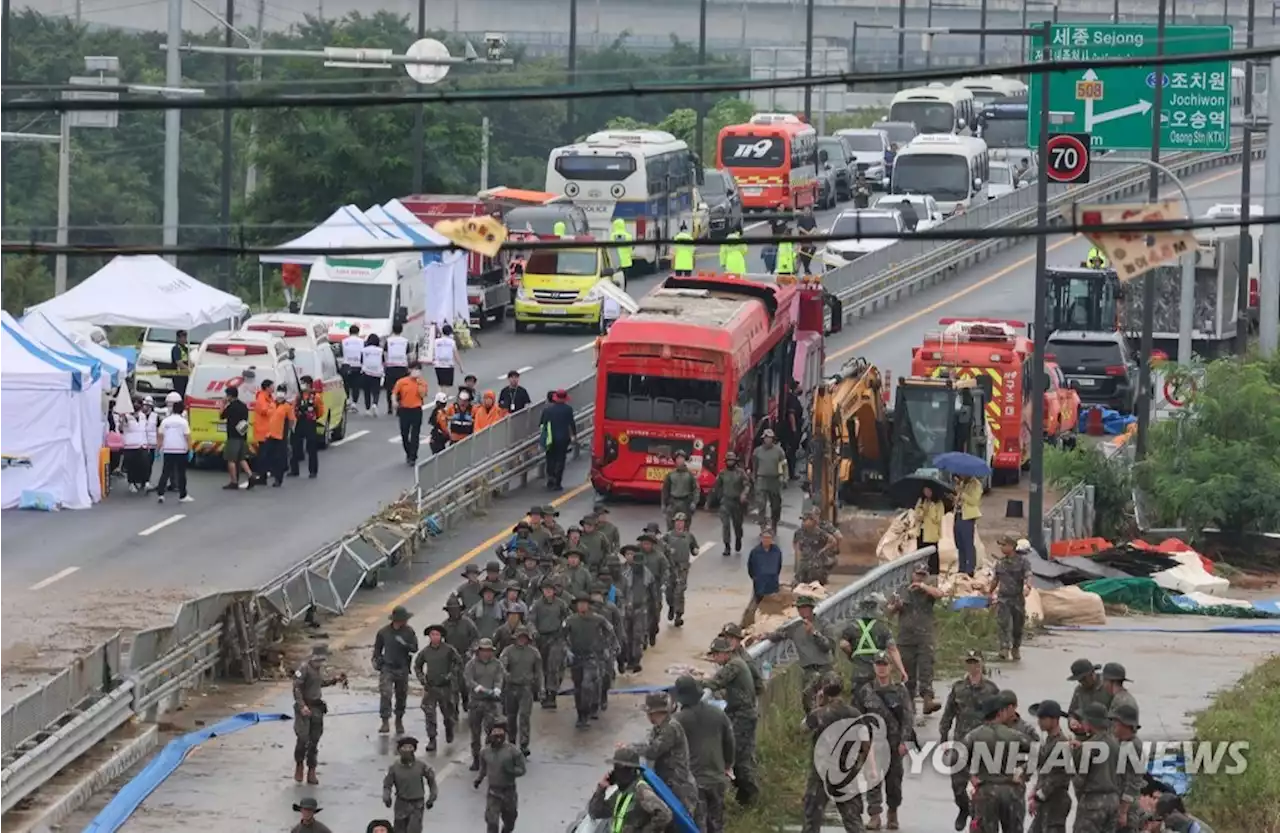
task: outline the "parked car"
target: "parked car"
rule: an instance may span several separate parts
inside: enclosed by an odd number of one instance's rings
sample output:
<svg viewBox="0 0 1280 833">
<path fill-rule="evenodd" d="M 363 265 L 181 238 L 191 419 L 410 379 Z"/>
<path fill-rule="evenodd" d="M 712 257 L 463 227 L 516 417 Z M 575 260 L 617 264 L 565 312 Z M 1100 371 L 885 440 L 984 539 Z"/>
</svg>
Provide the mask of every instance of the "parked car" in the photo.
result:
<svg viewBox="0 0 1280 833">
<path fill-rule="evenodd" d="M 825 163 L 820 168 L 818 172 L 819 192 L 815 208 L 819 210 L 835 208 L 838 203 L 836 177 L 833 167 L 830 163 Z"/>
<path fill-rule="evenodd" d="M 846 201 L 852 198 L 856 166 L 855 161 L 848 147 L 840 137 L 819 137 L 819 162 L 831 165 L 835 176 L 837 199 L 841 201 Z"/>
<path fill-rule="evenodd" d="M 884 131 L 877 129 L 842 129 L 835 134 L 844 142 L 854 159 L 855 170 L 863 172 L 874 189 L 878 190 L 888 190 L 889 181 L 886 165 L 890 148 L 890 140 Z"/>
<path fill-rule="evenodd" d="M 847 239 L 829 240 L 822 252 L 823 261 L 830 269 L 845 265 L 862 256 L 897 242 L 897 237 L 880 238 L 873 236 L 879 233 L 902 234 L 905 229 L 902 213 L 895 209 L 847 209 L 838 215 L 827 233 L 831 237 L 848 235 Z"/>
<path fill-rule="evenodd" d="M 1138 389 L 1138 364 L 1122 333 L 1109 331 L 1058 330 L 1049 335 L 1045 352 L 1053 354 L 1070 387 L 1077 391 L 1084 404 L 1101 404 L 1125 414 L 1131 414 L 1135 411 Z"/>
<path fill-rule="evenodd" d="M 707 207 L 709 230 L 710 236 L 716 238 L 723 237 L 732 231 L 742 232 L 744 223 L 741 195 L 733 178 L 728 172 L 716 169 L 704 169 L 704 182 L 700 189 L 703 200 Z"/>
<path fill-rule="evenodd" d="M 926 194 L 922 195 L 912 194 L 883 194 L 877 198 L 872 207 L 887 210 L 900 210 L 901 203 L 910 202 L 916 213 L 918 219 L 915 231 L 926 231 L 936 227 L 942 223 L 944 218 L 941 210 L 933 196 Z"/>
</svg>

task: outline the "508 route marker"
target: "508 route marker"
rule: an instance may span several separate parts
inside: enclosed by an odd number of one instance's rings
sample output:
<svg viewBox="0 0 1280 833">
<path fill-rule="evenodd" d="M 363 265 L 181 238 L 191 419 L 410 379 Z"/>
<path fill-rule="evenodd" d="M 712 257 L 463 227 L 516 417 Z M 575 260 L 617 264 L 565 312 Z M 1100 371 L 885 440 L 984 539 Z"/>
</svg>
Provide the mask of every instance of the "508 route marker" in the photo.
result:
<svg viewBox="0 0 1280 833">
<path fill-rule="evenodd" d="M 1090 178 L 1090 155 L 1091 139 L 1089 134 L 1073 134 L 1061 133 L 1051 135 L 1048 139 L 1046 150 L 1046 174 L 1051 181 L 1063 184 L 1075 184 L 1088 183 Z"/>
</svg>

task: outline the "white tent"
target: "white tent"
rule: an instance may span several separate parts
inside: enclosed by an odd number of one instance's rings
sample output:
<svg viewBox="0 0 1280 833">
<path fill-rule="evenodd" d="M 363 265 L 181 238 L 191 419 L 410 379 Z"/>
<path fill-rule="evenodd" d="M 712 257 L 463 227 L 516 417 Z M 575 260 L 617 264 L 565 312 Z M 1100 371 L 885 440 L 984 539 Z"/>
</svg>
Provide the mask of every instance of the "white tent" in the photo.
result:
<svg viewBox="0 0 1280 833">
<path fill-rule="evenodd" d="M 186 274 L 158 256 L 118 256 L 97 272 L 69 291 L 28 310 L 28 314 L 39 312 L 53 319 L 68 322 L 86 322 L 103 325 L 188 329 L 245 315 L 247 307 L 239 298 L 211 287 Z"/>
<path fill-rule="evenodd" d="M 454 250 L 450 251 L 431 251 L 422 253 L 423 272 L 426 283 L 426 320 L 438 324 L 448 323 L 469 317 L 467 285 L 468 256 L 466 252 Z M 450 241 L 433 228 L 423 222 L 398 200 L 392 200 L 365 213 L 374 218 L 384 217 L 402 238 L 419 245 L 448 245 Z"/>
<path fill-rule="evenodd" d="M 0 400 L 0 440 L 3 444 L 3 472 L 0 476 L 0 503 L 5 509 L 18 505 L 24 491 L 44 492 L 66 508 L 89 508 L 100 489 L 95 470 L 103 436 L 100 425 L 100 382 L 85 390 L 86 374 L 72 364 L 63 361 L 46 351 L 6 312 L 0 327 Z M 92 430 L 86 423 L 90 403 L 99 410 L 99 427 L 90 459 L 85 444 Z"/>
<path fill-rule="evenodd" d="M 111 376 L 111 387 L 115 387 L 128 372 L 128 361 L 122 356 L 93 343 L 90 339 L 76 340 L 69 326 L 62 322 L 56 322 L 43 313 L 36 311 L 22 318 L 21 327 L 57 353 L 72 356 L 81 356 L 99 362 Z"/>
<path fill-rule="evenodd" d="M 372 221 L 355 205 L 347 205 L 338 209 L 321 224 L 302 235 L 276 247 L 274 253 L 259 256 L 261 264 L 289 264 L 310 265 L 320 258 L 314 254 L 293 254 L 297 250 L 342 249 L 352 244 L 352 240 L 369 239 L 385 239 L 392 236 L 380 232 Z"/>
</svg>

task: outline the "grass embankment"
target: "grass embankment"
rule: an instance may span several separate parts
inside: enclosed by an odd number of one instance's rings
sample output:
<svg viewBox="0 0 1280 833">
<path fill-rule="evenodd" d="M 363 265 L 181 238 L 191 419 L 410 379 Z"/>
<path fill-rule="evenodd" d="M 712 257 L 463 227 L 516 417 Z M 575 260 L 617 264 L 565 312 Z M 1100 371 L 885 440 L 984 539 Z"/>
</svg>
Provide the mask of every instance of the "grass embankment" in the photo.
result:
<svg viewBox="0 0 1280 833">
<path fill-rule="evenodd" d="M 1198 715 L 1195 721 L 1196 739 L 1202 742 L 1223 743 L 1248 740 L 1247 769 L 1237 774 L 1197 774 L 1192 778 L 1190 795 L 1187 800 L 1188 810 L 1222 832 L 1280 833 L 1280 655 L 1264 662 L 1244 676 L 1236 686 L 1220 694 L 1209 708 Z"/>
<path fill-rule="evenodd" d="M 763 789 L 758 805 L 747 810 L 729 801 L 729 827 L 736 833 L 774 833 L 788 825 L 799 825 L 802 820 L 802 799 L 811 761 L 811 735 L 803 726 L 799 670 L 790 667 L 775 676 L 763 698 L 757 737 L 758 766 Z M 935 656 L 935 695 L 944 696 L 951 682 L 963 674 L 963 657 L 967 651 L 977 649 L 990 658 L 999 650 L 995 616 L 987 610 L 954 611 L 947 609 L 937 613 L 938 643 Z M 841 654 L 838 667 L 847 686 L 849 678 L 849 665 Z"/>
</svg>

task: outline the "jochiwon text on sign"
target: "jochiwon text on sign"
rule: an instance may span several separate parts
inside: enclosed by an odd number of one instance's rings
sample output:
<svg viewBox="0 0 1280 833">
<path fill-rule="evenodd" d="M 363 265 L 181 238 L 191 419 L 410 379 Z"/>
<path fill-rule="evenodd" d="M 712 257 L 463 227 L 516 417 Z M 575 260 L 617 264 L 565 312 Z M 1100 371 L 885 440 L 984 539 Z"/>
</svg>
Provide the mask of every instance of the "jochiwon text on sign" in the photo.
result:
<svg viewBox="0 0 1280 833">
<path fill-rule="evenodd" d="M 1091 133 L 1094 149 L 1150 151 L 1156 84 L 1163 84 L 1161 148 L 1171 151 L 1225 151 L 1229 148 L 1232 89 L 1231 65 L 1228 61 L 1165 65 L 1162 75 L 1153 64 L 1158 48 L 1156 25 L 1090 25 L 1054 24 L 1050 29 L 1051 61 L 1152 57 L 1151 65 L 1109 68 L 1101 67 L 1051 73 L 1049 106 L 1051 133 Z M 1170 55 L 1222 52 L 1232 49 L 1232 29 L 1228 26 L 1166 26 L 1164 53 Z M 1032 146 L 1037 142 L 1041 107 L 1039 83 L 1029 83 L 1029 139 Z M 1043 61 L 1043 37 L 1037 37 L 1031 60 Z"/>
</svg>

